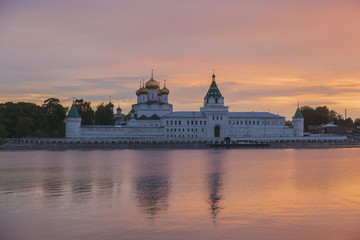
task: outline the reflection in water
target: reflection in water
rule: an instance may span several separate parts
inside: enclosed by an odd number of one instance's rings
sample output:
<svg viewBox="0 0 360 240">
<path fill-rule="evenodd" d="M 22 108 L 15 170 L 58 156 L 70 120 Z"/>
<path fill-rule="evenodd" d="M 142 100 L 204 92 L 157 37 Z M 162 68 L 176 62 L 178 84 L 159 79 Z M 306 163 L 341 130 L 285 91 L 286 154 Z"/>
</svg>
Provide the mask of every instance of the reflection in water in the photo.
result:
<svg viewBox="0 0 360 240">
<path fill-rule="evenodd" d="M 359 225 L 360 207 L 360 149 L 309 149 L 301 150 L 269 149 L 243 150 L 235 149 L 225 151 L 209 150 L 136 151 L 132 150 L 98 151 L 0 151 L 0 239 L 50 239 L 54 240 L 73 239 L 264 239 L 290 239 L 294 240 L 311 239 L 358 239 L 360 235 Z M 221 219 L 221 225 L 216 223 Z"/>
<path fill-rule="evenodd" d="M 74 169 L 74 175 L 71 184 L 72 194 L 74 202 L 78 203 L 79 204 L 83 204 L 90 200 L 91 199 L 92 187 L 92 181 L 90 169 L 86 167 L 78 167 Z"/>
<path fill-rule="evenodd" d="M 168 168 L 169 160 L 164 159 L 165 155 L 161 155 L 161 156 L 149 154 L 148 158 L 144 161 L 139 161 L 139 165 L 137 167 L 138 175 L 135 180 L 136 184 L 136 197 L 139 205 L 145 212 L 147 214 L 152 217 L 167 209 L 168 205 L 168 201 L 170 189 L 170 183 L 168 173 Z"/>
<path fill-rule="evenodd" d="M 43 189 L 46 197 L 59 197 L 63 195 L 64 180 L 63 169 L 64 168 L 58 167 L 51 167 L 43 169 L 45 176 L 43 182 Z"/>
<path fill-rule="evenodd" d="M 209 164 L 209 173 L 207 176 L 208 185 L 209 191 L 209 196 L 208 200 L 210 205 L 210 209 L 212 217 L 215 223 L 217 216 L 223 207 L 221 205 L 222 196 L 221 192 L 223 183 L 222 182 L 222 172 L 221 161 L 220 156 L 216 155 L 211 155 L 211 160 L 210 158 L 208 162 Z"/>
</svg>

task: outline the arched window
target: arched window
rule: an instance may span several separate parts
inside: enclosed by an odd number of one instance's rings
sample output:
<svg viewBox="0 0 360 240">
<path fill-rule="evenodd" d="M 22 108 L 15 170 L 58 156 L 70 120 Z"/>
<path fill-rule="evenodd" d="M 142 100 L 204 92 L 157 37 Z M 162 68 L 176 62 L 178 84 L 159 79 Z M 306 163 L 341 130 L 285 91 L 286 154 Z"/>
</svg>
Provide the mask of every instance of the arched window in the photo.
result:
<svg viewBox="0 0 360 240">
<path fill-rule="evenodd" d="M 218 98 L 215 98 L 215 103 L 218 103 Z"/>
</svg>

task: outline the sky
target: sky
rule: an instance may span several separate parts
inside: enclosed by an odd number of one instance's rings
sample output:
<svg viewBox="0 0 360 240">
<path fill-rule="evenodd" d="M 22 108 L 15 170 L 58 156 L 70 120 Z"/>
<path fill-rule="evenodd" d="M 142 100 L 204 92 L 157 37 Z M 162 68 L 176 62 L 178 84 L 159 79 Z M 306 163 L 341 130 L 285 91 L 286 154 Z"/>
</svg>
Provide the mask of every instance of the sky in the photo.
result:
<svg viewBox="0 0 360 240">
<path fill-rule="evenodd" d="M 128 0 L 0 0 L 0 102 L 13 101 L 26 101 L 40 104 L 49 97 L 59 98 L 64 106 L 70 106 L 73 97 L 91 101 L 93 107 L 102 102 L 108 102 L 110 97 L 115 106 L 119 105 L 126 113 L 136 101 L 135 91 L 139 88 L 139 81 L 149 80 L 153 68 L 155 78 L 170 89 L 169 101 L 173 104 L 175 111 L 196 111 L 202 106 L 204 97 L 211 83 L 211 76 L 214 68 L 218 85 L 230 111 L 269 111 L 289 118 L 294 114 L 297 105 L 326 106 L 344 115 L 346 108 L 348 117 L 360 118 L 360 1 L 356 0 L 209 0 Z"/>
</svg>

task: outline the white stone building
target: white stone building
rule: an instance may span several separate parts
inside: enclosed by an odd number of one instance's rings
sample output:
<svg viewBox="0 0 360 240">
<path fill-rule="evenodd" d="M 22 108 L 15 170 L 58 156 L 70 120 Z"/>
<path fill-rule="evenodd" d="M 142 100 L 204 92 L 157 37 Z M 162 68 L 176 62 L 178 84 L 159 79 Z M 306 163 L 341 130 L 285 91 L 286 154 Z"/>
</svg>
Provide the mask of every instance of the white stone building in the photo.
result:
<svg viewBox="0 0 360 240">
<path fill-rule="evenodd" d="M 274 137 L 302 137 L 304 128 L 304 120 L 298 107 L 293 118 L 293 127 L 285 126 L 285 118 L 268 112 L 229 112 L 229 107 L 224 105 L 224 99 L 216 83 L 215 75 L 212 76 L 212 81 L 209 89 L 204 98 L 204 104 L 199 111 L 189 111 L 173 112 L 173 108 L 168 99 L 170 91 L 164 86 L 161 90 L 159 84 L 152 75 L 150 80 L 148 81 L 136 91 L 137 99 L 137 103 L 132 106 L 131 117 L 125 122 L 111 126 L 99 126 L 95 125 L 81 126 L 81 119 L 73 103 L 66 119 L 66 138 L 110 138 L 154 140 L 222 140 L 226 137 L 236 140 L 247 139 L 251 138 L 262 139 Z"/>
</svg>

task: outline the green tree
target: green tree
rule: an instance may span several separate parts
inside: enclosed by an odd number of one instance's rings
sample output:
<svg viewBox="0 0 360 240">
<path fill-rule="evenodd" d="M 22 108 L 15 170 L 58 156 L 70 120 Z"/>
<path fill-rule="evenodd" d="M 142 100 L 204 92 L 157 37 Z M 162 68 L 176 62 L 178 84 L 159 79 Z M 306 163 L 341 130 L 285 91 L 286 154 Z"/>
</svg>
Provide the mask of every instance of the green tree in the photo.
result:
<svg viewBox="0 0 360 240">
<path fill-rule="evenodd" d="M 24 117 L 20 119 L 16 126 L 16 137 L 28 137 L 33 130 L 33 122 L 32 118 L 28 117 Z"/>
<path fill-rule="evenodd" d="M 114 114 L 112 109 L 110 105 L 109 104 L 105 105 L 106 104 L 102 103 L 101 104 L 97 106 L 97 108 L 95 112 L 95 124 L 100 125 L 114 125 Z"/>
<path fill-rule="evenodd" d="M 356 127 L 360 126 L 360 118 L 356 118 L 354 121 L 354 126 Z"/>
<path fill-rule="evenodd" d="M 4 124 L 0 124 L 0 138 L 4 138 L 8 137 L 8 132 L 5 125 Z"/>
<path fill-rule="evenodd" d="M 76 99 L 74 102 L 75 105 L 82 119 L 81 125 L 90 125 L 94 124 L 95 120 L 95 113 L 93 109 L 91 107 L 91 102 L 84 101 L 83 99 Z"/>
<path fill-rule="evenodd" d="M 65 129 L 65 125 L 64 121 L 66 116 L 66 108 L 65 108 L 60 104 L 60 100 L 55 98 L 50 98 L 46 100 L 45 100 L 43 106 L 42 104 L 44 114 L 45 116 L 46 128 L 48 131 L 48 135 L 51 137 L 57 137 L 64 136 Z"/>
</svg>

